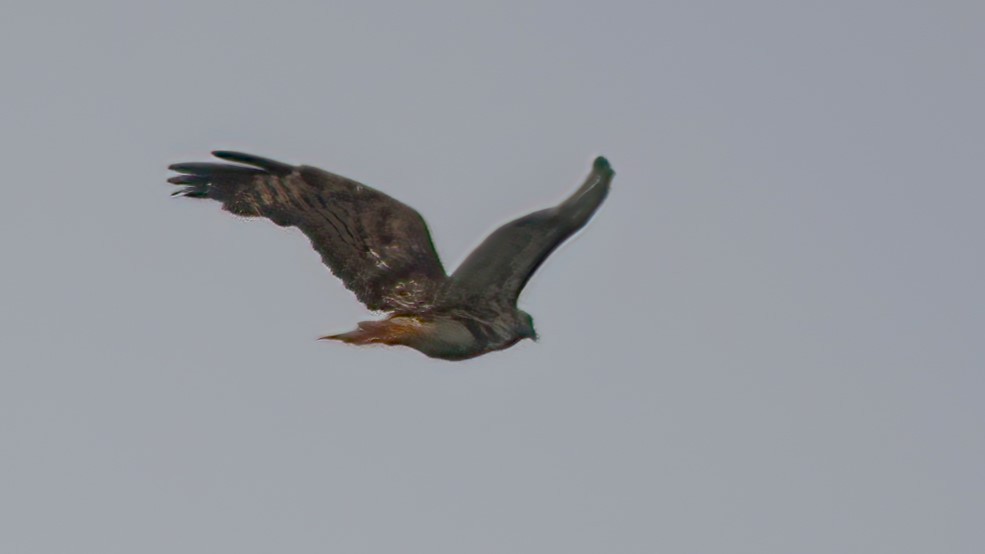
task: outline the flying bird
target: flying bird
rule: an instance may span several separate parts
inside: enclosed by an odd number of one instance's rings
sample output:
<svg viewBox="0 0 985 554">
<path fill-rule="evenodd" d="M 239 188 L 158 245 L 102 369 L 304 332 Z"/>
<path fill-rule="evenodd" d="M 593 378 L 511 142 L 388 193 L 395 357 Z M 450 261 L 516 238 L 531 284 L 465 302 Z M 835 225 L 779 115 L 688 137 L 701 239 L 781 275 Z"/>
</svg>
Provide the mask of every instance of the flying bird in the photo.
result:
<svg viewBox="0 0 985 554">
<path fill-rule="evenodd" d="M 448 277 L 435 250 L 426 223 L 416 210 L 381 192 L 350 179 L 314 167 L 296 166 L 253 155 L 229 151 L 214 151 L 213 156 L 231 163 L 176 163 L 168 168 L 180 174 L 167 180 L 183 187 L 171 195 L 220 201 L 224 210 L 244 217 L 264 217 L 283 227 L 296 227 L 307 236 L 327 267 L 371 310 L 389 313 L 385 320 L 360 322 L 354 331 L 322 337 L 354 344 L 406 345 L 436 359 L 461 360 L 510 347 L 525 338 L 537 339 L 531 315 L 517 308 L 517 297 L 536 269 L 559 245 L 588 222 L 608 194 L 614 172 L 606 158 L 597 157 L 586 180 L 574 193 L 558 205 L 532 213 L 500 226 Z"/>
</svg>

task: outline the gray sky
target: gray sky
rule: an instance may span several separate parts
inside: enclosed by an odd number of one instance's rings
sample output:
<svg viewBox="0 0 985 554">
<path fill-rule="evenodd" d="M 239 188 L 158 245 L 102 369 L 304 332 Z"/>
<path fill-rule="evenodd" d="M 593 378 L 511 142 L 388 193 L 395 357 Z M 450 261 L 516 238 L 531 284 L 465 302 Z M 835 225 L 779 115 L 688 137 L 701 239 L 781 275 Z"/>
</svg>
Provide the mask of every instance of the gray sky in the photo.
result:
<svg viewBox="0 0 985 554">
<path fill-rule="evenodd" d="M 4 175 L 0 244 L 0 551 L 15 553 L 522 553 L 977 554 L 985 549 L 985 436 L 983 432 L 985 168 L 985 6 L 980 2 L 555 2 L 439 3 L 171 1 L 147 4 L 97 1 L 7 4 L 0 25 L 0 146 Z M 498 223 L 561 199 L 583 179 L 595 154 L 607 155 L 618 173 L 609 200 L 587 229 L 550 258 L 520 299 L 543 339 L 462 363 L 437 362 L 408 349 L 362 349 L 313 339 L 349 329 L 368 313 L 326 270 L 300 233 L 219 213 L 217 204 L 168 198 L 168 163 L 203 160 L 215 148 L 235 149 L 332 170 L 380 188 L 423 212 L 445 264 L 453 267 Z"/>
</svg>

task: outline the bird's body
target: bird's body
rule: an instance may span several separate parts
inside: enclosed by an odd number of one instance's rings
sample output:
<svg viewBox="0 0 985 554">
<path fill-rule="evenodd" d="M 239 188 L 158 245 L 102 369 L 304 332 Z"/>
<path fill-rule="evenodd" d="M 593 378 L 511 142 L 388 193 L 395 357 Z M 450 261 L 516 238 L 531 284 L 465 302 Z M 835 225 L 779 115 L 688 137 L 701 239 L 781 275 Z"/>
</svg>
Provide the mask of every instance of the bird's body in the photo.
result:
<svg viewBox="0 0 985 554">
<path fill-rule="evenodd" d="M 391 313 L 385 320 L 361 322 L 354 331 L 323 337 L 353 344 L 406 345 L 434 358 L 461 360 L 509 347 L 525 338 L 536 338 L 531 316 L 516 307 L 517 298 L 530 276 L 556 247 L 587 223 L 606 197 L 614 173 L 605 158 L 597 158 L 588 179 L 572 196 L 557 206 L 530 214 L 501 226 L 476 248 L 451 276 L 445 274 L 423 219 L 414 209 L 370 187 L 317 168 L 291 165 L 247 154 L 219 151 L 213 155 L 239 164 L 183 163 L 169 167 L 181 174 L 168 180 L 183 187 L 175 195 L 220 200 L 224 209 L 240 216 L 264 216 L 279 225 L 297 227 L 306 234 L 331 270 L 368 308 Z"/>
<path fill-rule="evenodd" d="M 488 320 L 478 310 L 462 309 L 436 310 L 425 313 L 413 314 L 395 314 L 381 321 L 360 322 L 357 329 L 343 334 L 327 336 L 322 338 L 339 340 L 353 344 L 368 344 L 379 343 L 412 347 L 431 357 L 452 360 L 466 359 L 493 351 L 507 348 L 522 339 L 536 337 L 531 326 L 526 326 L 519 310 L 489 315 Z"/>
</svg>

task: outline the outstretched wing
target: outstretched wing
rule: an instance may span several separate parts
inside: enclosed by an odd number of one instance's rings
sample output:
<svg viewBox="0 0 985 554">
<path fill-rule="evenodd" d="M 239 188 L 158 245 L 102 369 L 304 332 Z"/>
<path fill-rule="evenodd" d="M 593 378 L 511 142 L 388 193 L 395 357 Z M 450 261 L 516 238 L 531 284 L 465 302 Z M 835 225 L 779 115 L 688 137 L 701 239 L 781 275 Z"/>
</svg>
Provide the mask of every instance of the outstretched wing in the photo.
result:
<svg viewBox="0 0 985 554">
<path fill-rule="evenodd" d="M 559 206 L 535 212 L 505 224 L 496 230 L 477 247 L 451 276 L 441 296 L 441 303 L 460 305 L 475 301 L 486 301 L 515 303 L 525 284 L 540 265 L 561 243 L 586 224 L 607 196 L 614 173 L 606 158 L 600 157 L 595 160 L 592 171 L 582 186 Z"/>
<path fill-rule="evenodd" d="M 446 277 L 424 220 L 414 209 L 380 192 L 352 180 L 312 167 L 291 165 L 243 153 L 215 151 L 215 157 L 245 165 L 218 163 L 182 163 L 171 165 L 169 169 L 182 174 L 168 179 L 171 183 L 185 186 L 173 195 L 213 199 L 221 202 L 224 210 L 238 215 L 266 217 L 278 225 L 297 227 L 309 238 L 327 266 L 369 309 L 387 311 L 416 311 L 430 306 Z"/>
</svg>

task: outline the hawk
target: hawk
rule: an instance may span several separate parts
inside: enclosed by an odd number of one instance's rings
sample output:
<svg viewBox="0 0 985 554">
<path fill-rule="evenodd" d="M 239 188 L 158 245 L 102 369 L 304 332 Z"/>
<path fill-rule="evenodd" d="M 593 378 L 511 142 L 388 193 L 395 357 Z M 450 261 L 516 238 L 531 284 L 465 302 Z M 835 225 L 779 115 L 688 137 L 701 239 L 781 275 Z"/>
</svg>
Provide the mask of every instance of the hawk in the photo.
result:
<svg viewBox="0 0 985 554">
<path fill-rule="evenodd" d="M 243 217 L 264 217 L 283 227 L 296 227 L 309 238 L 325 264 L 371 310 L 389 313 L 385 320 L 360 322 L 354 331 L 322 337 L 354 344 L 406 345 L 436 359 L 461 360 L 510 347 L 525 338 L 537 339 L 531 315 L 517 308 L 517 297 L 537 268 L 564 241 L 588 222 L 607 196 L 614 173 L 607 159 L 598 156 L 585 182 L 572 195 L 554 207 L 537 211 L 502 225 L 480 244 L 449 277 L 437 255 L 424 218 L 413 208 L 364 184 L 314 167 L 292 165 L 240 152 L 216 151 L 212 155 L 229 163 L 176 163 L 168 168 L 180 174 L 167 180 L 182 187 L 171 196 L 214 199 L 222 204 L 222 209 Z"/>
</svg>

